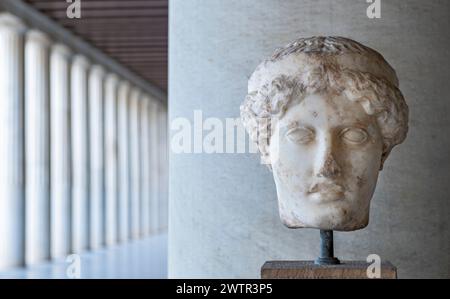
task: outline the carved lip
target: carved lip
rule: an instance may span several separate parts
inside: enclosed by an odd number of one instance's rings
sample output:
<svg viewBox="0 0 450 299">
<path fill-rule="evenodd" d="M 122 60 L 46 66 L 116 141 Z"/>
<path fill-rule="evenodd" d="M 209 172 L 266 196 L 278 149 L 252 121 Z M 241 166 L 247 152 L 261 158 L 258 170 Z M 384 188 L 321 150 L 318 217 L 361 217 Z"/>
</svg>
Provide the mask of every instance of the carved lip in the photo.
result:
<svg viewBox="0 0 450 299">
<path fill-rule="evenodd" d="M 316 202 L 329 202 L 333 201 L 342 200 L 344 194 L 345 188 L 341 185 L 331 181 L 323 181 L 325 182 L 314 183 L 308 191 L 308 195 L 310 195 L 312 200 Z"/>
</svg>

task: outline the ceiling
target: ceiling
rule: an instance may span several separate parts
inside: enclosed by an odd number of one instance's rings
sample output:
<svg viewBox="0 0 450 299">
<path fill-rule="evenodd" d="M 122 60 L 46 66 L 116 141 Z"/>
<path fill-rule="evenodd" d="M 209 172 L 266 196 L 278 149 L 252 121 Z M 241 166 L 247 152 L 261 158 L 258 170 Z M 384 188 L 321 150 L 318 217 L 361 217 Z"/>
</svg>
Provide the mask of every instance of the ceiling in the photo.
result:
<svg viewBox="0 0 450 299">
<path fill-rule="evenodd" d="M 27 0 L 25 1 L 73 33 L 79 36 L 147 81 L 167 92 L 167 75 L 168 21 L 168 0 L 81 0 L 81 19 L 68 19 L 66 12 L 69 4 L 64 0 Z"/>
</svg>

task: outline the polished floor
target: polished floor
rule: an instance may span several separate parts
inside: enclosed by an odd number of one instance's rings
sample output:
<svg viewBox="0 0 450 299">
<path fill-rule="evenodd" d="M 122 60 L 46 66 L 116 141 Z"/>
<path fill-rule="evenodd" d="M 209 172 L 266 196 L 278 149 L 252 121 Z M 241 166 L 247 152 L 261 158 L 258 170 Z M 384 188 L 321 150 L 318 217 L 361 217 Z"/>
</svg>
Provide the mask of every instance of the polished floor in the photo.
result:
<svg viewBox="0 0 450 299">
<path fill-rule="evenodd" d="M 163 234 L 139 240 L 131 241 L 126 244 L 111 247 L 81 254 L 77 256 L 71 256 L 64 260 L 45 263 L 40 265 L 31 267 L 14 269 L 9 271 L 0 272 L 0 278 L 25 278 L 48 279 L 55 278 L 59 279 L 76 278 L 88 279 L 95 278 L 107 279 L 138 278 L 146 279 L 163 278 L 167 278 L 167 234 Z"/>
</svg>

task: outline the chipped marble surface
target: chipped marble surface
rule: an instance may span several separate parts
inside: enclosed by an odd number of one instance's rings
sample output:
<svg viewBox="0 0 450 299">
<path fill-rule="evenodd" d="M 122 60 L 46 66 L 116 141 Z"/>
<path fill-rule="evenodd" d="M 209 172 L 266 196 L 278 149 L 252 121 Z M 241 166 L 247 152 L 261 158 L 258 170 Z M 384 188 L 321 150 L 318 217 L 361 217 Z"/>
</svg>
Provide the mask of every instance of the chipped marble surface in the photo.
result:
<svg viewBox="0 0 450 299">
<path fill-rule="evenodd" d="M 257 144 L 264 162 L 271 167 L 276 185 L 281 221 L 289 228 L 313 228 L 342 231 L 351 231 L 365 228 L 369 222 L 370 202 L 376 187 L 379 172 L 393 147 L 405 140 L 408 129 L 408 107 L 398 87 L 398 80 L 394 70 L 378 52 L 350 39 L 330 36 L 314 36 L 295 40 L 261 63 L 249 79 L 248 94 L 241 108 L 242 121 L 253 141 Z"/>
</svg>

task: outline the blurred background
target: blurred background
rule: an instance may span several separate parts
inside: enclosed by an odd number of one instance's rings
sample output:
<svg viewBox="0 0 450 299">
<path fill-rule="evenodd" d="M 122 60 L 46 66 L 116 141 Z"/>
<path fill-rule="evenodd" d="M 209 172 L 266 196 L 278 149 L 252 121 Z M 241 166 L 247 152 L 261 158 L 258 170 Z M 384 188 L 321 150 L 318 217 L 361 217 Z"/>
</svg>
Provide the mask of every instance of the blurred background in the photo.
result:
<svg viewBox="0 0 450 299">
<path fill-rule="evenodd" d="M 59 0 L 25 0 L 27 4 L 53 20 L 59 25 L 103 52 L 109 57 L 115 60 L 163 91 L 167 91 L 168 4 L 168 0 L 128 0 L 124 1 L 116 0 L 80 0 L 81 18 L 67 18 L 67 10 L 71 3 Z"/>
<path fill-rule="evenodd" d="M 89 0 L 68 1 L 62 0 L 0 0 L 0 152 L 3 160 L 0 172 L 0 278 L 167 278 L 167 164 L 167 78 L 168 0 L 101 1 Z"/>
</svg>

